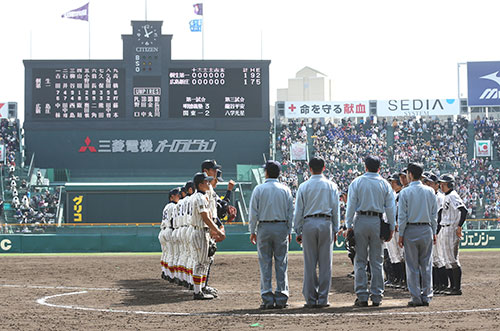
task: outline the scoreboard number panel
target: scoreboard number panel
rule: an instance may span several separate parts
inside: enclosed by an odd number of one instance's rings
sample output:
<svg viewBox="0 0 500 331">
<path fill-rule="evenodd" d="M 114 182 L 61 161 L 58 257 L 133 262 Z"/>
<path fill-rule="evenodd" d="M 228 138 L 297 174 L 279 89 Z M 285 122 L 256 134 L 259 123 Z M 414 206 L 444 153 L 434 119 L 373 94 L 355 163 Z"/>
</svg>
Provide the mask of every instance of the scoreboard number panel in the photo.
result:
<svg viewBox="0 0 500 331">
<path fill-rule="evenodd" d="M 33 68 L 32 81 L 32 118 L 36 120 L 81 119 L 93 120 L 108 119 L 123 119 L 125 115 L 124 99 L 125 81 L 125 69 L 117 67 L 96 67 L 73 66 L 69 67 L 49 68 Z"/>
<path fill-rule="evenodd" d="M 254 67 L 228 68 L 219 66 L 213 67 L 173 68 L 169 69 L 169 117 L 174 118 L 262 118 L 262 111 L 263 67 Z"/>
<path fill-rule="evenodd" d="M 186 128 L 208 130 L 232 128 L 267 131 L 269 126 L 269 61 L 255 60 L 173 60 L 171 56 L 171 35 L 163 35 L 161 31 L 162 21 L 132 21 L 132 34 L 123 36 L 123 59 L 111 60 L 25 60 L 25 127 L 46 130 L 71 128 L 75 130 L 100 129 L 125 129 L 142 130 Z"/>
<path fill-rule="evenodd" d="M 261 67 L 226 68 L 222 67 L 192 67 L 194 68 L 169 69 L 169 92 L 170 97 L 169 104 L 169 117 L 174 118 L 258 118 L 262 116 L 262 93 L 263 71 Z"/>
</svg>

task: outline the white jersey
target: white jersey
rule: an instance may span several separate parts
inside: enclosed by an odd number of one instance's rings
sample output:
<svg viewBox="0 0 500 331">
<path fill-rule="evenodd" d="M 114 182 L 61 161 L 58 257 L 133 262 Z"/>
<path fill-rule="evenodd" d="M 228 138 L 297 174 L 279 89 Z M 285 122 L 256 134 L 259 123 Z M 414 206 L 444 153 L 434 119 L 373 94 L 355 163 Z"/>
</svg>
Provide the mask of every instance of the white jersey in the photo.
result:
<svg viewBox="0 0 500 331">
<path fill-rule="evenodd" d="M 442 207 L 444 202 L 445 197 L 444 193 L 443 193 L 439 191 L 436 194 L 437 204 L 438 208 L 438 212 Z"/>
<path fill-rule="evenodd" d="M 460 207 L 465 207 L 464 203 L 458 194 L 454 189 L 449 194 L 445 194 L 442 206 L 441 221 L 440 225 L 449 225 L 454 224 L 459 222 L 461 214 L 459 210 Z"/>
<path fill-rule="evenodd" d="M 161 229 L 165 229 L 167 228 L 168 214 L 169 204 L 171 203 L 167 203 L 164 208 L 162 214 L 162 216 Z"/>
<path fill-rule="evenodd" d="M 210 220 L 212 217 L 212 211 L 211 213 L 208 191 L 206 194 L 199 192 L 197 192 L 191 196 L 192 212 L 191 225 L 198 228 L 208 227 L 203 221 L 201 214 L 203 212 L 208 212 Z"/>
<path fill-rule="evenodd" d="M 173 225 L 169 223 L 173 215 L 173 211 L 175 208 L 176 204 L 172 202 L 170 202 L 166 204 L 163 210 L 161 228 L 169 228 Z"/>
<path fill-rule="evenodd" d="M 180 210 L 178 202 L 173 209 L 172 212 L 172 216 L 173 220 L 172 221 L 172 225 L 174 229 L 178 229 L 180 226 Z"/>
<path fill-rule="evenodd" d="M 189 226 L 191 223 L 191 196 L 187 196 L 181 200 L 182 204 L 180 208 L 181 209 L 182 221 L 182 225 L 185 226 Z"/>
<path fill-rule="evenodd" d="M 213 217 L 217 217 L 217 201 L 218 197 L 215 191 L 212 186 L 213 185 L 209 185 L 210 191 L 206 193 L 209 195 L 209 204 L 212 216 Z"/>
<path fill-rule="evenodd" d="M 186 198 L 182 198 L 184 199 L 179 200 L 178 204 L 179 212 L 178 221 L 179 227 L 187 225 L 186 214 Z"/>
</svg>

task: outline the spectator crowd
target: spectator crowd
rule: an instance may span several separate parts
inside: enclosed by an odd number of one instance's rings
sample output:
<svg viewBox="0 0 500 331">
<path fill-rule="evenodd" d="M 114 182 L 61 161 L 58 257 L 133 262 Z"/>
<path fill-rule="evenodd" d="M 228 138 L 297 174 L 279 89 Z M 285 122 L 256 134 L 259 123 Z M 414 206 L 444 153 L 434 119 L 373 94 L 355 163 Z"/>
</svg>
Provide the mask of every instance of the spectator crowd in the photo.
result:
<svg viewBox="0 0 500 331">
<path fill-rule="evenodd" d="M 426 169 L 438 175 L 451 172 L 456 178 L 456 190 L 464 200 L 472 218 L 500 218 L 500 169 L 494 166 L 489 158 L 476 158 L 468 155 L 469 139 L 482 140 L 491 140 L 495 155 L 500 155 L 500 122 L 492 119 L 476 119 L 473 123 L 475 136 L 469 136 L 470 128 L 468 119 L 459 117 L 457 120 L 403 119 L 387 123 L 384 118 L 378 122 L 369 119 L 358 123 L 348 120 L 333 122 L 323 122 L 313 119 L 309 121 L 288 120 L 288 124 L 283 124 L 277 133 L 277 159 L 281 161 L 283 166 L 281 181 L 289 186 L 294 194 L 301 182 L 308 179 L 309 173 L 306 161 L 290 161 L 290 146 L 297 142 L 309 143 L 312 148 L 308 156 L 321 156 L 327 164 L 325 175 L 338 184 L 341 192 L 346 192 L 349 184 L 365 171 L 362 160 L 367 154 L 378 155 L 382 159 L 381 175 L 385 177 L 392 173 L 400 171 L 411 161 L 417 160 L 423 163 Z"/>
<path fill-rule="evenodd" d="M 2 175 L 4 179 L 3 188 L 3 193 L 11 197 L 2 196 L 0 200 L 0 215 L 5 221 L 5 202 L 10 203 L 10 208 L 13 212 L 12 218 L 21 226 L 8 226 L 6 223 L 1 226 L 3 232 L 27 232 L 43 230 L 43 225 L 54 223 L 59 200 L 59 191 L 57 190 L 51 193 L 48 189 L 42 190 L 36 189 L 33 193 L 27 179 L 20 179 L 19 175 L 21 171 L 16 163 L 16 153 L 19 152 L 19 145 L 18 122 L 2 119 L 0 122 L 0 144 L 4 144 L 4 151 L 6 155 L 5 162 L 2 162 Z M 37 185 L 41 184 L 41 173 L 37 175 Z"/>
</svg>

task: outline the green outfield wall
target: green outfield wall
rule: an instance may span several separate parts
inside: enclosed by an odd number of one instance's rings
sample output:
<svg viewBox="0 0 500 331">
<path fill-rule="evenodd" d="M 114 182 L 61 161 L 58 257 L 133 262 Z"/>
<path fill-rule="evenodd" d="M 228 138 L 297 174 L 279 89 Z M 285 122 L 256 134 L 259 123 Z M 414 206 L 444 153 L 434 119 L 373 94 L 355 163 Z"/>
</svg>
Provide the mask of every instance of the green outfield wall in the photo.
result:
<svg viewBox="0 0 500 331">
<path fill-rule="evenodd" d="M 144 226 L 134 227 L 114 227 L 83 227 L 58 229 L 57 233 L 47 234 L 0 234 L 0 254 L 9 253 L 73 253 L 126 252 L 157 252 L 161 251 L 158 239 L 159 227 Z M 461 243 L 461 248 L 500 248 L 500 230 L 465 230 Z M 249 242 L 249 234 L 244 226 L 226 226 L 227 237 L 225 241 L 218 244 L 218 251 L 253 251 L 257 248 Z M 339 237 L 334 246 L 334 250 L 344 250 L 343 238 Z M 294 235 L 289 250 L 301 250 L 300 246 L 295 241 Z"/>
</svg>

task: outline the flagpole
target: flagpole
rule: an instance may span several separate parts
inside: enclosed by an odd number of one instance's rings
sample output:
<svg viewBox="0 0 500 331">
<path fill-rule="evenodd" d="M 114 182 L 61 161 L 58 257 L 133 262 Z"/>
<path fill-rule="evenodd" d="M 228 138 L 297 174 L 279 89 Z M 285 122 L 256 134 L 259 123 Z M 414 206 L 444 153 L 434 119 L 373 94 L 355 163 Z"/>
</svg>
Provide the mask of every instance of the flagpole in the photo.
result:
<svg viewBox="0 0 500 331">
<path fill-rule="evenodd" d="M 145 0 L 145 21 L 147 21 L 147 0 Z"/>
<path fill-rule="evenodd" d="M 89 6 L 90 8 L 89 1 L 87 9 L 87 13 L 88 31 L 88 53 L 89 61 L 91 58 L 91 32 L 90 23 Z"/>
<path fill-rule="evenodd" d="M 88 55 L 90 61 L 91 58 L 91 35 L 90 22 L 90 18 L 88 18 Z"/>
<path fill-rule="evenodd" d="M 204 60 L 204 28 L 205 24 L 204 19 L 204 9 L 202 9 L 202 60 Z"/>
<path fill-rule="evenodd" d="M 260 37 L 261 41 L 260 39 L 261 43 L 260 47 L 261 49 L 261 61 L 263 58 L 263 32 L 261 28 L 261 37 L 260 35 L 261 39 Z"/>
</svg>

